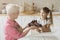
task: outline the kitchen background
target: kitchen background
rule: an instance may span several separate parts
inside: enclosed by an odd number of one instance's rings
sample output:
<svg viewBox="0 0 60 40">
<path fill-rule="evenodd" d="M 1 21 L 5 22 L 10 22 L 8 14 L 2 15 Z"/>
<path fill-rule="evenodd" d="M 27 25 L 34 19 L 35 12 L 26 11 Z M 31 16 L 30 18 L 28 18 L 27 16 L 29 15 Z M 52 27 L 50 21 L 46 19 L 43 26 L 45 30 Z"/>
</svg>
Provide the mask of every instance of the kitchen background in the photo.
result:
<svg viewBox="0 0 60 40">
<path fill-rule="evenodd" d="M 39 14 L 38 13 L 41 8 L 46 6 L 49 7 L 53 11 L 53 22 L 54 22 L 54 25 L 51 27 L 52 32 L 51 33 L 48 33 L 45 35 L 50 34 L 50 35 L 53 33 L 54 36 L 56 36 L 57 39 L 60 40 L 60 31 L 59 31 L 60 30 L 60 0 L 0 0 L 0 40 L 4 40 L 4 25 L 7 18 L 7 17 L 5 13 L 6 13 L 5 6 L 10 3 L 14 3 L 14 4 L 17 4 L 21 6 L 21 11 L 22 11 L 22 13 L 21 12 L 17 20 L 17 21 L 22 27 L 25 27 L 29 22 L 32 21 L 33 19 L 38 19 L 40 17 L 38 16 Z M 34 33 L 34 32 L 30 31 L 27 36 L 29 35 L 33 35 L 34 34 L 34 35 L 39 35 L 37 33 Z M 27 39 L 26 38 L 22 40 L 30 40 L 30 39 Z M 42 39 L 40 38 L 41 40 L 44 40 L 42 36 Z M 30 15 L 25 15 L 25 14 L 30 14 Z M 34 13 L 36 13 L 34 16 Z M 48 40 L 47 38 L 46 40 Z M 51 40 L 51 37 L 50 40 Z M 23 13 L 25 13 L 23 14 Z M 54 39 L 55 40 L 55 38 Z M 33 4 L 34 4 L 34 5 Z M 32 13 L 33 13 L 33 14 Z M 37 15 L 36 14 L 37 14 Z M 41 35 L 41 34 L 40 34 Z M 38 36 L 39 37 L 39 36 Z M 33 39 L 32 39 L 33 40 Z"/>
<path fill-rule="evenodd" d="M 10 3 L 12 3 L 20 5 L 24 8 L 22 9 L 25 10 L 25 8 L 29 8 L 29 10 L 31 10 L 33 6 L 33 2 L 34 4 L 34 6 L 36 10 L 40 10 L 42 7 L 46 6 L 50 8 L 50 9 L 54 11 L 58 11 L 59 13 L 60 9 L 60 0 L 0 0 L 0 14 L 3 8 L 4 10 L 5 6 L 6 5 Z"/>
</svg>

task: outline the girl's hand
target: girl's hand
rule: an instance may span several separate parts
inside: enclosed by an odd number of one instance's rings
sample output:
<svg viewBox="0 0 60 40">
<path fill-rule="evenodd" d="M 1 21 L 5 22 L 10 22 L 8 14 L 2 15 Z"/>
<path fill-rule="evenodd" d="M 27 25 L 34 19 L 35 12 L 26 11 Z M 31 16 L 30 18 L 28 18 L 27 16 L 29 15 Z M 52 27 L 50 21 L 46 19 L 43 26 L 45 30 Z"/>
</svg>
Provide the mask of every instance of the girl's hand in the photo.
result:
<svg viewBox="0 0 60 40">
<path fill-rule="evenodd" d="M 42 28 L 38 28 L 37 30 L 38 32 L 42 32 Z"/>
</svg>

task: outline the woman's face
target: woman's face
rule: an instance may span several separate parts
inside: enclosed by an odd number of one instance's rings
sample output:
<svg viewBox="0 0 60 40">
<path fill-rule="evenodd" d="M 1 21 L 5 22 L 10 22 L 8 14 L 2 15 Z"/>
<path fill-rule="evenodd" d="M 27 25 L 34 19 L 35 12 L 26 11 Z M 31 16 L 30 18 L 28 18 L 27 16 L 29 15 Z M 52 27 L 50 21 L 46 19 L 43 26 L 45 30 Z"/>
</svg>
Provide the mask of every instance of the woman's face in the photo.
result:
<svg viewBox="0 0 60 40">
<path fill-rule="evenodd" d="M 16 11 L 16 12 L 12 14 L 13 18 L 16 19 L 18 18 L 19 12 L 20 11 Z"/>
<path fill-rule="evenodd" d="M 40 14 L 41 17 L 45 19 L 46 18 L 47 18 L 48 13 L 44 12 L 43 9 L 41 9 Z"/>
</svg>

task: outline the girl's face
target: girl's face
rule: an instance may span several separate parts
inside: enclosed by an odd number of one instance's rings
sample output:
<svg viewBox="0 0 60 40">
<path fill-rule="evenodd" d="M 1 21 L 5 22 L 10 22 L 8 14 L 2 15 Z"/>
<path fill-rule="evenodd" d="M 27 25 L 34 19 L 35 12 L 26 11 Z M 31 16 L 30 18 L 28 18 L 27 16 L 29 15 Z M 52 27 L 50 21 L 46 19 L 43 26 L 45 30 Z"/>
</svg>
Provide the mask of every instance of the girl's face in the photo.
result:
<svg viewBox="0 0 60 40">
<path fill-rule="evenodd" d="M 47 18 L 48 13 L 44 12 L 43 8 L 42 10 L 41 8 L 40 15 L 41 17 L 45 19 L 46 18 Z"/>
</svg>

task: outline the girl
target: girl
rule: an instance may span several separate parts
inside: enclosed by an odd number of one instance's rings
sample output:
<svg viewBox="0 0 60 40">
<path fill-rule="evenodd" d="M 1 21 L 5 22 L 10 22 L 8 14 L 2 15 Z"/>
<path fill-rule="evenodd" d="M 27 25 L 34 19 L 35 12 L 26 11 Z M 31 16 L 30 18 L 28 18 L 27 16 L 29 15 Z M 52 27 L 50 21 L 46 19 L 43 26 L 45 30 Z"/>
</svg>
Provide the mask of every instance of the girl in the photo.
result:
<svg viewBox="0 0 60 40">
<path fill-rule="evenodd" d="M 37 31 L 41 30 L 43 32 L 51 32 L 50 25 L 53 24 L 52 14 L 51 10 L 47 7 L 43 7 L 40 11 L 40 17 L 37 21 L 38 23 L 42 25 L 42 27 L 38 28 L 39 30 Z"/>
</svg>

